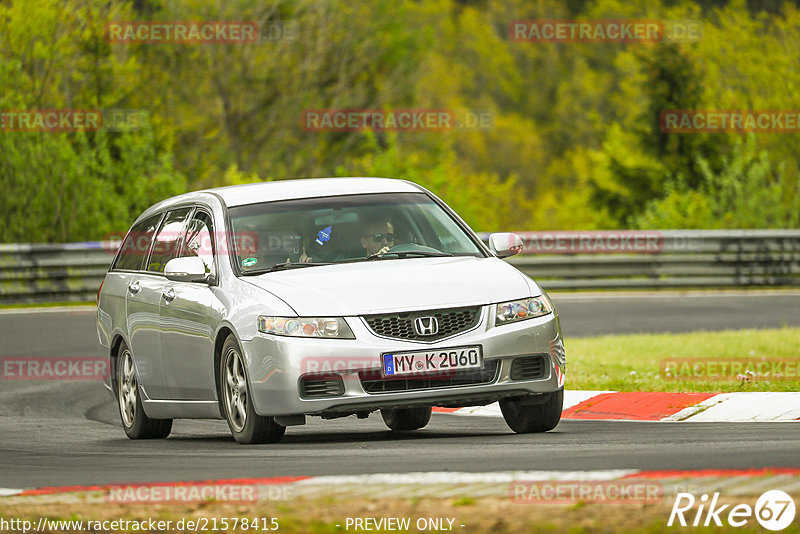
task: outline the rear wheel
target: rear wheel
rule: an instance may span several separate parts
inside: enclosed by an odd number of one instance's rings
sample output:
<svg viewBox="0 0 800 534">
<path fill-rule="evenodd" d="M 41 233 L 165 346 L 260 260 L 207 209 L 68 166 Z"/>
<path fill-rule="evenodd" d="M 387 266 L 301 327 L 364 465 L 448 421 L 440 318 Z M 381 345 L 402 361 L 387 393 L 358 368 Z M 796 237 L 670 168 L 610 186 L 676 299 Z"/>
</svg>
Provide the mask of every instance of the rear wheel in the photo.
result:
<svg viewBox="0 0 800 534">
<path fill-rule="evenodd" d="M 563 404 L 563 387 L 557 391 L 545 394 L 543 399 L 539 397 L 528 397 L 520 399 L 508 399 L 500 401 L 500 407 L 504 418 L 508 426 L 516 433 L 536 433 L 549 431 L 556 427 L 560 420 Z"/>
<path fill-rule="evenodd" d="M 151 419 L 144 412 L 138 388 L 138 381 L 132 354 L 123 340 L 118 350 L 117 369 L 117 387 L 118 405 L 122 422 L 126 435 L 131 439 L 164 439 L 170 434 L 172 426 L 172 419 Z"/>
<path fill-rule="evenodd" d="M 256 414 L 249 389 L 243 357 L 235 338 L 231 335 L 226 340 L 223 346 L 220 374 L 220 389 L 223 401 L 223 411 L 234 439 L 241 444 L 275 443 L 281 440 L 284 435 L 286 427 L 276 423 L 273 417 L 261 416 Z"/>
<path fill-rule="evenodd" d="M 419 429 L 424 427 L 430 422 L 432 407 L 422 407 L 420 408 L 382 409 L 381 412 L 382 417 L 387 427 L 394 431 L 407 431 Z"/>
</svg>

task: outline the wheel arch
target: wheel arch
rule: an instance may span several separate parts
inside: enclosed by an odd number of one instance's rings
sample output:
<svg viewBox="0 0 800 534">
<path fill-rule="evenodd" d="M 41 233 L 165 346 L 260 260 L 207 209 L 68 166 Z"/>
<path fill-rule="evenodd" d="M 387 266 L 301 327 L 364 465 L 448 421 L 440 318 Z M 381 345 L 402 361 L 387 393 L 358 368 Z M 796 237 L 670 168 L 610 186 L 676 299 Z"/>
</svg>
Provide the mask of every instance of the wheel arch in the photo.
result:
<svg viewBox="0 0 800 534">
<path fill-rule="evenodd" d="M 220 369 L 223 347 L 226 340 L 229 336 L 233 335 L 238 344 L 238 338 L 230 325 L 222 325 L 217 332 L 214 344 L 214 374 L 217 397 L 220 413 L 224 413 L 223 399 L 222 392 L 220 388 Z"/>
<path fill-rule="evenodd" d="M 122 334 L 118 332 L 113 335 L 110 345 L 109 354 L 109 383 L 111 386 L 113 394 L 117 392 L 117 363 L 120 347 L 124 341 L 129 347 L 129 345 Z"/>
</svg>

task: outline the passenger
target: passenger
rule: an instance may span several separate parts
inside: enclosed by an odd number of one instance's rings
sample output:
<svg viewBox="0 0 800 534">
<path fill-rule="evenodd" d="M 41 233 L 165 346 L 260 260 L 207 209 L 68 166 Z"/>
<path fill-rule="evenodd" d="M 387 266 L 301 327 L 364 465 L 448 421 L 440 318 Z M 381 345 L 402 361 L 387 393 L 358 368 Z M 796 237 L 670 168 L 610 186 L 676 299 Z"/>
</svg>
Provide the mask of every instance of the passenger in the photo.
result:
<svg viewBox="0 0 800 534">
<path fill-rule="evenodd" d="M 386 219 L 372 219 L 366 223 L 365 231 L 360 237 L 361 246 L 365 252 L 365 258 L 375 254 L 381 255 L 386 253 L 394 244 L 395 239 L 393 226 L 390 220 Z M 298 261 L 301 263 L 309 263 L 315 260 L 307 254 L 306 246 L 304 244 L 302 253 Z"/>
</svg>

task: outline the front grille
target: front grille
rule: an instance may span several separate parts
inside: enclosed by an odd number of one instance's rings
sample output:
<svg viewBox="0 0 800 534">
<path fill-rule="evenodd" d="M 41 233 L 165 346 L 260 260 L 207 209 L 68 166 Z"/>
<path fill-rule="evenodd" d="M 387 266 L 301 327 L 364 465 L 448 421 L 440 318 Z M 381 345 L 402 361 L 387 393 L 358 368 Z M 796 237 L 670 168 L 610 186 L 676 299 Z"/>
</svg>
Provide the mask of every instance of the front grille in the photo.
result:
<svg viewBox="0 0 800 534">
<path fill-rule="evenodd" d="M 300 378 L 300 388 L 301 396 L 307 398 L 315 398 L 339 396 L 344 393 L 344 387 L 341 375 L 307 375 Z"/>
<path fill-rule="evenodd" d="M 450 309 L 369 315 L 363 317 L 374 334 L 385 337 L 417 341 L 436 341 L 472 329 L 480 322 L 480 306 L 473 307 L 455 308 Z M 413 320 L 420 317 L 435 317 L 438 324 L 438 332 L 433 335 L 420 335 L 416 332 Z"/>
<path fill-rule="evenodd" d="M 537 355 L 515 358 L 512 362 L 510 376 L 511 380 L 529 380 L 541 378 L 545 377 L 546 367 L 546 359 L 548 355 Z"/>
<path fill-rule="evenodd" d="M 468 369 L 427 376 L 417 376 L 405 378 L 399 377 L 390 377 L 384 378 L 376 375 L 376 371 L 359 371 L 359 378 L 364 391 L 371 394 L 392 393 L 413 390 L 432 389 L 471 385 L 485 384 L 493 382 L 496 378 L 499 367 L 499 360 L 486 360 L 483 369 Z"/>
</svg>

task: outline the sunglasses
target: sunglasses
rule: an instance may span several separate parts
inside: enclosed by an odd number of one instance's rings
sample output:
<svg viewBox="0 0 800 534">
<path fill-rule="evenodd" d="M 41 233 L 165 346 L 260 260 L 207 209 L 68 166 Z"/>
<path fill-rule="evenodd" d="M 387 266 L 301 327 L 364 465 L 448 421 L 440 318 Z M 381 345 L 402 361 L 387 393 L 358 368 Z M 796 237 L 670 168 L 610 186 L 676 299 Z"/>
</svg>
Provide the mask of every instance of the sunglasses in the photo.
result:
<svg viewBox="0 0 800 534">
<path fill-rule="evenodd" d="M 375 233 L 374 234 L 370 234 L 363 237 L 370 237 L 376 242 L 380 242 L 385 239 L 388 242 L 394 242 L 394 233 Z"/>
</svg>

